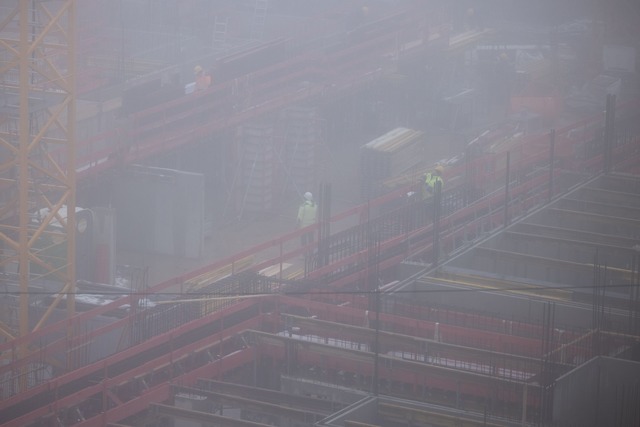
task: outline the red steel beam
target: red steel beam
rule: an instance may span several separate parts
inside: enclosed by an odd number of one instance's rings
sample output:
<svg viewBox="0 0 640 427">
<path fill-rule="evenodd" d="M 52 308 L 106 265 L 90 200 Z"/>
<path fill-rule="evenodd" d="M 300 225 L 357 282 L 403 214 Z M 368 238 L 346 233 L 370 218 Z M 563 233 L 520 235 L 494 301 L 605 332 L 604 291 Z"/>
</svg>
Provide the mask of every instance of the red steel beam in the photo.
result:
<svg viewBox="0 0 640 427">
<path fill-rule="evenodd" d="M 40 385 L 34 387 L 25 392 L 0 401 L 0 410 L 7 408 L 32 397 L 40 393 L 58 390 L 62 386 L 91 375 L 105 372 L 105 367 L 122 362 L 139 354 L 162 345 L 173 340 L 173 336 L 177 335 L 181 335 L 189 331 L 194 330 L 219 319 L 223 319 L 231 314 L 236 313 L 244 309 L 257 304 L 257 301 L 245 299 L 228 307 L 223 311 L 213 313 L 195 320 L 180 327 L 153 337 L 142 343 L 114 354 L 101 361 L 95 362 L 62 375 Z M 101 330 L 97 330 L 94 336 L 99 338 Z M 23 363 L 17 363 L 17 367 L 23 366 Z M 190 348 L 197 345 L 191 345 L 185 348 Z"/>
<path fill-rule="evenodd" d="M 416 318 L 384 313 L 379 313 L 380 322 L 385 325 L 384 330 L 401 331 L 406 335 L 413 335 L 425 338 L 433 337 L 437 326 L 443 342 L 459 345 L 465 342 L 478 342 L 483 344 L 483 348 L 489 348 L 493 351 L 509 352 L 516 348 L 517 353 L 531 357 L 540 357 L 541 345 L 541 338 L 527 338 L 515 335 L 485 330 L 478 328 L 450 325 L 444 322 L 423 320 Z M 375 323 L 376 314 L 368 309 L 349 306 L 340 306 L 304 299 L 281 296 L 277 301 L 282 306 L 301 307 L 321 319 L 356 326 L 363 326 L 366 320 L 371 324 Z M 411 314 L 410 307 L 406 305 L 407 314 Z M 498 322 L 498 326 L 505 326 Z M 415 313 L 416 306 L 412 309 Z"/>
<path fill-rule="evenodd" d="M 379 378 L 389 381 L 400 382 L 417 386 L 422 386 L 426 385 L 451 391 L 459 391 L 481 397 L 493 392 L 496 387 L 507 387 L 511 391 L 520 389 L 524 387 L 524 381 L 517 381 L 499 378 L 494 376 L 403 359 L 380 354 L 379 373 Z M 259 344 L 258 350 L 261 355 L 266 355 L 283 362 L 288 361 L 287 354 L 287 342 L 296 345 L 295 358 L 294 363 L 315 366 L 336 371 L 343 371 L 373 377 L 374 369 L 374 354 L 366 351 L 355 350 L 281 336 L 267 336 L 261 333 L 255 333 Z M 512 403 L 522 403 L 522 395 L 513 398 Z M 530 396 L 530 403 L 536 402 L 536 396 Z M 537 387 L 531 384 L 527 387 Z"/>
<path fill-rule="evenodd" d="M 102 414 L 90 418 L 84 421 L 74 425 L 74 427 L 94 427 L 97 425 L 106 425 L 106 423 L 116 423 L 128 417 L 133 416 L 150 407 L 152 403 L 162 402 L 167 401 L 173 398 L 172 383 L 165 382 L 151 389 L 123 404 L 109 409 Z M 212 378 L 218 378 L 219 374 L 223 374 L 228 371 L 241 367 L 254 361 L 255 357 L 255 351 L 251 347 L 224 357 L 211 363 L 179 376 L 176 376 L 173 380 L 175 383 L 193 386 L 199 377 Z M 219 364 L 224 364 L 226 368 L 220 369 Z"/>
</svg>

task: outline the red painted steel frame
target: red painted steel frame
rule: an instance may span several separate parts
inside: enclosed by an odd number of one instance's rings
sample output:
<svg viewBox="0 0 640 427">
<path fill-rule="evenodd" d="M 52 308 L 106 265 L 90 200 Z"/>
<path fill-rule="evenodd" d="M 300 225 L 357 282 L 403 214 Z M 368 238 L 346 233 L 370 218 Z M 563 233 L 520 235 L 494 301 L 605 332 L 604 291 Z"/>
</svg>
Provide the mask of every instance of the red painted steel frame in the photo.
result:
<svg viewBox="0 0 640 427">
<path fill-rule="evenodd" d="M 221 332 L 203 338 L 198 341 L 163 354 L 158 354 L 152 359 L 141 365 L 133 366 L 129 370 L 111 378 L 106 377 L 107 367 L 128 360 L 141 353 L 173 340 L 175 336 L 179 336 L 202 326 L 256 304 L 254 301 L 244 300 L 224 310 L 201 318 L 173 330 L 153 337 L 143 343 L 110 356 L 103 360 L 65 374 L 33 388 L 25 392 L 0 402 L 0 410 L 4 409 L 44 392 L 48 392 L 60 397 L 53 402 L 39 408 L 33 408 L 30 412 L 3 425 L 7 427 L 21 427 L 41 417 L 49 415 L 57 409 L 72 407 L 81 403 L 92 396 L 115 387 L 140 375 L 156 371 L 187 355 L 205 346 L 214 346 L 225 337 L 230 337 L 249 328 L 259 328 L 263 321 L 263 317 L 259 315 L 232 327 L 226 328 Z M 64 396 L 59 391 L 65 385 L 86 378 L 92 374 L 103 374 L 100 383 L 86 387 L 79 391 L 69 395 Z M 150 402 L 147 397 L 138 402 Z M 198 377 L 186 376 L 194 381 Z"/>
</svg>

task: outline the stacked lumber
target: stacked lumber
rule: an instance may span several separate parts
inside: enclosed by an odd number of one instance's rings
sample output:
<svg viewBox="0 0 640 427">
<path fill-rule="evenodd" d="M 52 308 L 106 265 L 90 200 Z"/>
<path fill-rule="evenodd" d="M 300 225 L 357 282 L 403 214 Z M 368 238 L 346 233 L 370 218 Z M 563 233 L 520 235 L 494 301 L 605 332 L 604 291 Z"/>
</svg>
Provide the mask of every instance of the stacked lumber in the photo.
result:
<svg viewBox="0 0 640 427">
<path fill-rule="evenodd" d="M 362 197 L 367 198 L 378 196 L 382 190 L 383 183 L 396 177 L 404 176 L 417 168 L 423 160 L 426 146 L 423 132 L 401 127 L 399 127 L 369 142 L 361 147 L 361 181 Z"/>
</svg>

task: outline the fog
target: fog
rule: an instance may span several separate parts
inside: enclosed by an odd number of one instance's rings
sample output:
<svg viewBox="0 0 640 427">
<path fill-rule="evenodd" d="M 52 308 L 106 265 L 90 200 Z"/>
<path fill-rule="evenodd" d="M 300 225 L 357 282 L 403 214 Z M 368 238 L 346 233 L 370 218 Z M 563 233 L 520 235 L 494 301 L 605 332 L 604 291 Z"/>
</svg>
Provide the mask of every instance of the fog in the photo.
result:
<svg viewBox="0 0 640 427">
<path fill-rule="evenodd" d="M 637 425 L 639 306 L 639 230 L 640 80 L 638 76 L 640 1 L 618 0 L 77 0 L 28 1 L 6 0 L 0 3 L 0 256 L 1 308 L 0 425 L 125 425 L 190 427 L 204 425 L 472 425 Z"/>
</svg>

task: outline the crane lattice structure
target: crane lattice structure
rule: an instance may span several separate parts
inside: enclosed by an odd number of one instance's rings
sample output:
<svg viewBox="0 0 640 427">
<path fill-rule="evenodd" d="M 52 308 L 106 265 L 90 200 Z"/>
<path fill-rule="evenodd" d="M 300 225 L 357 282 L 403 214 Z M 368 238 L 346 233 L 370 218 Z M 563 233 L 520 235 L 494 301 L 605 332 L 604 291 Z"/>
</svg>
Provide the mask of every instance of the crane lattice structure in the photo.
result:
<svg viewBox="0 0 640 427">
<path fill-rule="evenodd" d="M 7 289 L 4 298 L 14 298 L 18 306 L 17 316 L 0 318 L 0 333 L 5 341 L 23 337 L 43 326 L 55 308 L 64 302 L 70 315 L 74 313 L 75 271 L 75 119 L 76 113 L 75 88 L 75 36 L 76 0 L 4 0 L 0 7 L 0 273 Z M 30 313 L 30 308 L 40 298 L 45 308 L 39 316 Z M 30 343 L 18 339 L 23 355 L 28 353 Z M 57 294 L 54 299 L 43 299 L 46 294 Z"/>
</svg>

